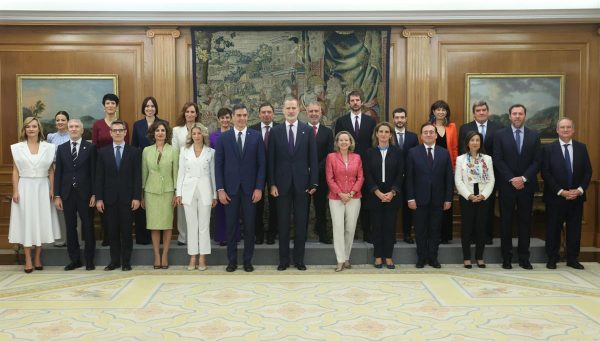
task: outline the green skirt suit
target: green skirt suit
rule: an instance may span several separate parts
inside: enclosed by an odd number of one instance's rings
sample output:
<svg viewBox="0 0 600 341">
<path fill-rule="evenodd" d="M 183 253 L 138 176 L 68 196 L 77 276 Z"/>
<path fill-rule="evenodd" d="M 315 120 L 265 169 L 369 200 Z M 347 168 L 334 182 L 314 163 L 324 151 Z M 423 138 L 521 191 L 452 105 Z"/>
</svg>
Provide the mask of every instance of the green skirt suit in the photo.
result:
<svg viewBox="0 0 600 341">
<path fill-rule="evenodd" d="M 176 149 L 168 143 L 164 145 L 162 153 L 159 152 L 155 144 L 144 148 L 142 156 L 142 187 L 144 191 L 144 198 L 147 220 L 147 229 L 152 230 L 167 230 L 173 228 L 173 216 L 174 209 L 172 205 L 175 193 L 177 180 L 179 155 Z"/>
</svg>

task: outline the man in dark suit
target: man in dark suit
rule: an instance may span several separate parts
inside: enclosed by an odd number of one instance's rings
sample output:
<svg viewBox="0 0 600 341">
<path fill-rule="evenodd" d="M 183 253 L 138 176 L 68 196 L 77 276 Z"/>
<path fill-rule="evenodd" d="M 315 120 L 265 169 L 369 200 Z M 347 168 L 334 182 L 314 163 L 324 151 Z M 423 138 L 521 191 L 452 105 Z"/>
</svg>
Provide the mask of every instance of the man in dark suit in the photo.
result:
<svg viewBox="0 0 600 341">
<path fill-rule="evenodd" d="M 326 214 L 328 206 L 328 202 L 327 195 L 329 191 L 325 174 L 325 163 L 328 154 L 333 151 L 333 131 L 320 123 L 322 115 L 322 108 L 320 102 L 311 102 L 307 107 L 308 122 L 314 133 L 317 147 L 318 160 L 319 164 L 318 175 L 319 183 L 316 192 L 311 196 L 314 208 L 315 212 L 315 232 L 319 237 L 320 242 L 326 244 L 332 244 L 331 234 L 327 226 Z"/>
<path fill-rule="evenodd" d="M 268 157 L 268 175 L 270 186 L 270 192 L 277 200 L 279 239 L 279 271 L 287 270 L 290 262 L 289 249 L 290 212 L 293 204 L 294 212 L 295 239 L 294 246 L 294 262 L 297 269 L 302 271 L 306 270 L 304 259 L 306 235 L 308 216 L 308 195 L 314 194 L 318 185 L 318 167 L 317 150 L 313 130 L 308 125 L 298 121 L 299 107 L 297 99 L 285 99 L 283 110 L 285 118 L 285 123 L 274 127 L 269 138 Z"/>
<path fill-rule="evenodd" d="M 491 156 L 493 152 L 493 138 L 497 130 L 502 127 L 498 124 L 489 120 L 489 107 L 485 101 L 476 101 L 472 107 L 472 112 L 474 117 L 473 121 L 462 125 L 459 130 L 459 155 L 466 151 L 464 142 L 466 135 L 469 131 L 476 131 L 480 133 L 484 140 L 484 145 L 486 152 Z M 496 188 L 495 188 L 489 198 L 489 209 L 486 226 L 486 244 L 490 245 L 493 244 L 493 228 L 496 193 Z"/>
<path fill-rule="evenodd" d="M 254 250 L 255 220 L 255 204 L 261 199 L 263 189 L 265 185 L 266 166 L 265 150 L 260 133 L 247 127 L 248 113 L 247 109 L 242 103 L 233 107 L 234 128 L 220 135 L 215 154 L 215 177 L 219 200 L 225 207 L 227 230 L 227 251 L 228 261 L 227 272 L 234 272 L 237 268 L 237 249 L 236 234 L 241 208 L 244 224 L 244 270 L 251 273 L 254 269 L 252 259 Z"/>
<path fill-rule="evenodd" d="M 408 206 L 414 213 L 414 222 L 416 237 L 418 260 L 416 264 L 416 268 L 423 268 L 426 263 L 435 268 L 440 268 L 441 266 L 437 258 L 441 234 L 442 211 L 450 209 L 452 202 L 454 178 L 449 153 L 446 149 L 435 145 L 437 134 L 435 126 L 430 123 L 426 123 L 421 126 L 421 137 L 424 144 L 414 147 L 409 151 L 406 175 L 406 195 Z"/>
<path fill-rule="evenodd" d="M 376 123 L 374 119 L 366 115 L 361 112 L 363 97 L 362 91 L 354 90 L 347 95 L 347 101 L 350 108 L 350 113 L 340 117 L 335 121 L 334 133 L 336 134 L 342 131 L 348 131 L 353 137 L 355 141 L 355 150 L 361 157 L 363 164 L 366 162 L 365 158 L 366 152 L 372 145 L 372 136 Z M 364 195 L 361 201 L 360 224 L 363 231 L 363 240 L 370 243 L 371 226 L 370 217 Z M 366 191 L 365 185 L 363 185 L 362 192 Z"/>
<path fill-rule="evenodd" d="M 416 134 L 407 130 L 406 128 L 407 118 L 407 114 L 405 109 L 400 107 L 395 109 L 392 113 L 392 116 L 395 127 L 394 132 L 394 136 L 396 144 L 401 151 L 404 158 L 404 165 L 407 165 L 408 152 L 410 149 L 418 145 L 418 138 Z M 413 223 L 413 217 L 412 212 L 408 207 L 406 201 L 403 201 L 403 231 L 404 241 L 409 244 L 414 244 L 414 240 L 411 236 L 411 232 Z M 403 187 L 405 193 L 406 191 L 405 182 L 403 182 Z"/>
<path fill-rule="evenodd" d="M 54 200 L 56 208 L 64 211 L 67 235 L 67 250 L 69 255 L 70 263 L 64 267 L 65 272 L 82 267 L 78 233 L 77 232 L 77 213 L 81 220 L 81 231 L 85 242 L 84 255 L 87 270 L 94 270 L 95 241 L 93 227 L 93 213 L 92 209 L 95 205 L 95 196 L 93 192 L 93 181 L 95 173 L 96 149 L 94 145 L 82 139 L 83 125 L 79 119 L 72 119 L 67 122 L 70 139 L 68 143 L 61 144 L 58 148 L 56 154 L 56 167 L 54 175 Z"/>
<path fill-rule="evenodd" d="M 556 130 L 559 136 L 558 140 L 545 146 L 543 151 L 542 174 L 544 181 L 544 200 L 546 204 L 547 229 L 546 236 L 546 251 L 548 258 L 547 269 L 556 269 L 556 265 L 559 260 L 560 238 L 562 226 L 566 221 L 566 246 L 565 253 L 567 266 L 581 270 L 585 267 L 577 261 L 580 249 L 581 225 L 583 210 L 583 204 L 586 199 L 586 192 L 592 176 L 592 169 L 586 145 L 582 143 L 572 139 L 574 132 L 574 125 L 571 119 L 563 118 L 558 121 Z"/>
<path fill-rule="evenodd" d="M 530 256 L 529 248 L 531 231 L 531 217 L 534 194 L 538 188 L 536 176 L 540 168 L 541 154 L 541 145 L 539 135 L 536 131 L 524 127 L 526 116 L 526 108 L 521 104 L 514 104 L 509 109 L 509 118 L 511 122 L 511 126 L 497 131 L 494 137 L 494 147 L 493 160 L 500 196 L 501 228 L 501 247 L 503 259 L 502 268 L 511 270 L 512 252 L 512 216 L 516 205 L 517 213 L 518 239 L 518 254 L 519 266 L 529 270 L 533 268 L 529 260 Z"/>
<path fill-rule="evenodd" d="M 277 233 L 277 217 L 276 200 L 269 192 L 267 183 L 267 189 L 264 193 L 260 201 L 256 203 L 255 244 L 263 244 L 266 236 L 266 243 L 270 245 L 275 244 L 275 237 Z M 268 139 L 272 128 L 278 124 L 273 121 L 274 113 L 274 108 L 270 103 L 266 102 L 260 105 L 259 110 L 259 118 L 261 122 L 249 127 L 252 129 L 261 132 L 261 137 L 266 150 L 268 147 Z M 269 213 L 267 229 L 265 229 L 263 214 L 265 209 L 265 201 L 268 197 L 268 213 Z"/>
<path fill-rule="evenodd" d="M 111 123 L 110 133 L 113 140 L 112 144 L 101 149 L 98 154 L 95 185 L 96 207 L 100 213 L 106 212 L 106 220 L 108 227 L 110 242 L 110 254 L 111 262 L 105 267 L 104 271 L 111 271 L 122 266 L 123 271 L 131 271 L 132 233 L 133 212 L 140 207 L 141 193 L 141 154 L 138 149 L 125 143 L 126 128 L 123 120 L 116 120 Z"/>
</svg>

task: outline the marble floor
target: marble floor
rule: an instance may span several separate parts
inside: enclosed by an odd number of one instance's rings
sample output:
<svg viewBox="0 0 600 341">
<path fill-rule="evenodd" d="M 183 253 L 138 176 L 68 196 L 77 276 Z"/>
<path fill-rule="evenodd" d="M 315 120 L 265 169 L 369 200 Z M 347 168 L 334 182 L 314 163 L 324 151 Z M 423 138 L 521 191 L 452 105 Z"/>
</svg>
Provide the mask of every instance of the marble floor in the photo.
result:
<svg viewBox="0 0 600 341">
<path fill-rule="evenodd" d="M 51 267 L 26 275 L 19 266 L 0 266 L 0 340 L 434 340 L 600 340 L 600 263 L 584 263 L 587 270 L 579 271 L 565 267 L 564 263 L 552 272 L 539 263 L 532 272 L 516 268 L 508 271 L 495 264 L 485 269 L 465 269 L 458 265 L 448 265 L 439 270 L 429 268 L 418 270 L 411 266 L 401 266 L 395 270 L 377 269 L 364 264 L 336 274 L 331 266 L 310 266 L 308 271 L 300 272 L 293 268 L 279 273 L 271 266 L 257 266 L 255 273 L 226 273 L 223 267 L 213 267 L 206 271 L 188 271 L 181 266 L 162 271 L 140 266 L 129 272 L 99 270 L 88 272 L 81 269 L 66 273 L 59 267 Z"/>
</svg>

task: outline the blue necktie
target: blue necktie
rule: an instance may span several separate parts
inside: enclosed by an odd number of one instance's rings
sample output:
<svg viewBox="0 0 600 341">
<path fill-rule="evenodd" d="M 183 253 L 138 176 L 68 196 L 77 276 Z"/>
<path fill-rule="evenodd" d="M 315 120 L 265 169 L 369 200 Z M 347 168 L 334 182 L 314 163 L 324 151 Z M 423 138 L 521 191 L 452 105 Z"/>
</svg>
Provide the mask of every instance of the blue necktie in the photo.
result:
<svg viewBox="0 0 600 341">
<path fill-rule="evenodd" d="M 570 154 L 568 148 L 569 144 L 564 144 L 564 153 L 565 163 L 567 170 L 567 179 L 568 189 L 572 188 L 573 175 L 572 164 L 570 158 Z"/>
<path fill-rule="evenodd" d="M 292 154 L 293 154 L 294 150 L 294 134 L 292 129 L 293 125 L 290 125 L 289 128 L 288 141 L 288 145 L 289 153 Z"/>
<path fill-rule="evenodd" d="M 118 169 L 119 171 L 121 159 L 121 146 L 116 146 L 116 155 L 115 155 L 117 171 Z"/>
<path fill-rule="evenodd" d="M 480 132 L 484 140 L 485 140 L 486 130 L 486 126 L 482 124 L 480 125 L 480 129 L 481 131 Z"/>
<path fill-rule="evenodd" d="M 520 129 L 518 129 L 514 132 L 516 133 L 515 139 L 517 147 L 518 153 L 519 155 L 521 152 L 521 138 L 520 133 L 521 133 Z"/>
</svg>

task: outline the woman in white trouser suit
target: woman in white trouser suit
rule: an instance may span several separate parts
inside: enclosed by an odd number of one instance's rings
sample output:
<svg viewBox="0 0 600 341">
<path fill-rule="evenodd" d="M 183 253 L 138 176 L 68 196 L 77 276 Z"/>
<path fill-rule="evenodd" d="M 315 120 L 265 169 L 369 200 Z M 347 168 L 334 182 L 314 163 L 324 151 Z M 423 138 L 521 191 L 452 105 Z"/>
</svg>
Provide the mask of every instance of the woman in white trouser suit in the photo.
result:
<svg viewBox="0 0 600 341">
<path fill-rule="evenodd" d="M 185 147 L 181 147 L 177 188 L 177 203 L 184 206 L 187 225 L 187 247 L 190 258 L 188 270 L 198 269 L 202 271 L 207 269 L 204 255 L 211 254 L 210 235 L 209 229 L 211 208 L 216 205 L 216 191 L 214 167 L 215 166 L 214 155 L 215 151 L 207 145 L 209 137 L 207 128 L 197 122 L 190 130 Z M 198 264 L 196 259 L 199 254 Z"/>
</svg>

